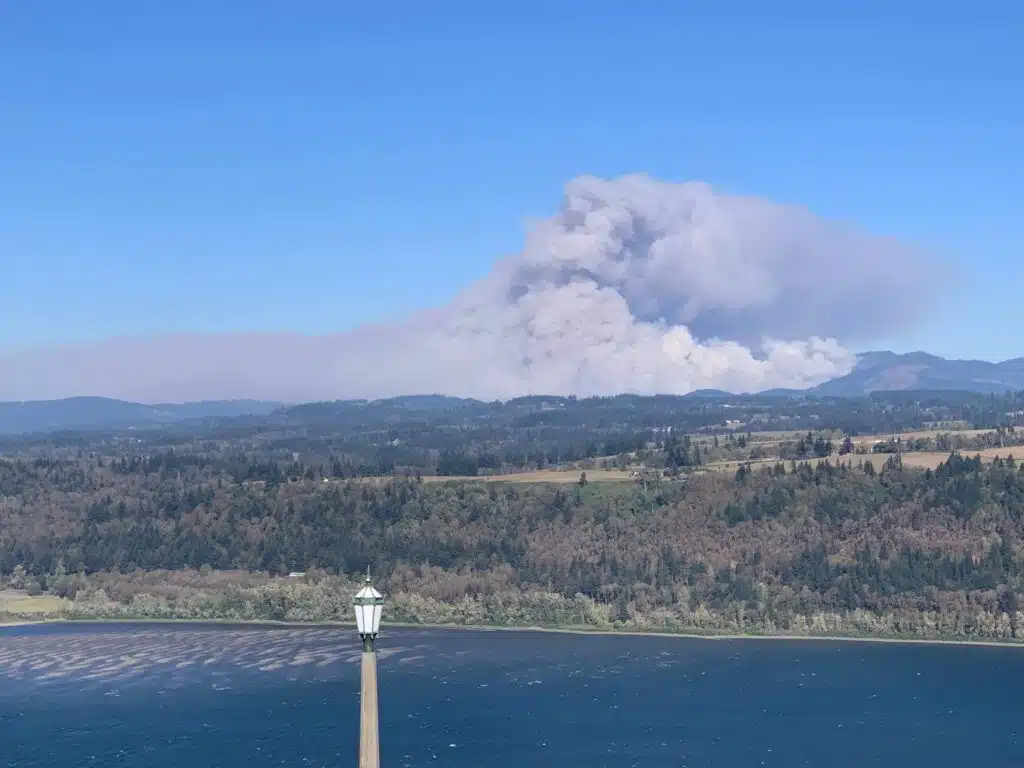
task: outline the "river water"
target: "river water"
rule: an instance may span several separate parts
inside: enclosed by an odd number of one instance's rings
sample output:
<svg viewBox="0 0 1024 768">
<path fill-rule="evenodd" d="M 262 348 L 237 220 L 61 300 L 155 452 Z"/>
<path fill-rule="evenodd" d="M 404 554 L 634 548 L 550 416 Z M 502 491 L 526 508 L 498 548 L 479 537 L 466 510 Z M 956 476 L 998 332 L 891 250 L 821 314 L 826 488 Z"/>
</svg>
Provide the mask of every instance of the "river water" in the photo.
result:
<svg viewBox="0 0 1024 768">
<path fill-rule="evenodd" d="M 729 640 L 386 628 L 379 642 L 382 766 L 596 766 L 735 767 L 858 766 L 1024 766 L 1024 649 L 819 641 Z M 243 768 L 355 766 L 357 756 L 359 645 L 351 630 L 134 624 L 61 625 L 0 629 L 0 765 L 12 768 L 111 766 L 142 768 Z"/>
</svg>

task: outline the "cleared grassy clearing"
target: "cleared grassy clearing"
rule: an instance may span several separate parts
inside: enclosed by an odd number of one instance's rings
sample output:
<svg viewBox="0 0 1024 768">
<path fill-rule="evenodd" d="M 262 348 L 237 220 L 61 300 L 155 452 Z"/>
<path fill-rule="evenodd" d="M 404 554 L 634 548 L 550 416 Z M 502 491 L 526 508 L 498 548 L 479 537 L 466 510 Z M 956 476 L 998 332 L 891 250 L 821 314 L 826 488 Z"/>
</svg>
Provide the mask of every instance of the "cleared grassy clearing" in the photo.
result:
<svg viewBox="0 0 1024 768">
<path fill-rule="evenodd" d="M 992 433 L 996 430 L 988 429 L 959 429 L 955 430 L 945 429 L 923 430 L 883 435 L 860 436 L 853 438 L 854 444 L 869 443 L 888 440 L 893 437 L 898 437 L 903 440 L 935 438 L 943 434 L 953 435 L 970 438 Z"/>
<path fill-rule="evenodd" d="M 423 476 L 423 482 L 473 482 L 550 483 L 570 484 L 578 482 L 582 470 L 541 470 L 490 476 Z M 826 459 L 812 458 L 797 463 L 807 463 L 813 466 L 827 460 L 834 465 L 843 464 L 858 465 L 867 461 L 880 470 L 893 454 L 868 454 L 831 456 Z M 906 452 L 901 455 L 905 466 L 919 468 L 934 468 L 948 459 L 950 452 Z M 788 466 L 791 461 L 774 458 L 767 458 L 753 461 L 725 461 L 710 463 L 702 468 L 706 471 L 735 471 L 742 463 L 756 468 L 770 468 L 781 462 Z M 594 469 L 585 471 L 588 482 L 628 482 L 636 480 L 628 470 L 607 470 Z M 965 457 L 981 456 L 986 461 L 1014 455 L 1012 447 L 962 452 Z M 1024 460 L 1024 446 L 1018 446 L 1017 460 Z M 366 478 L 367 481 L 385 481 L 390 478 Z"/>
<path fill-rule="evenodd" d="M 588 482 L 628 482 L 636 479 L 631 469 L 576 469 L 536 470 L 485 476 L 423 476 L 422 480 L 429 483 L 465 481 L 522 483 L 550 483 L 569 484 L 578 482 L 581 472 L 585 472 Z M 825 459 L 812 458 L 805 461 L 813 466 L 826 459 L 834 464 L 858 464 L 869 460 L 876 469 L 881 468 L 892 454 L 857 453 L 840 456 L 834 455 Z M 995 432 L 990 429 L 939 429 L 907 432 L 896 435 L 903 440 L 934 438 L 942 434 L 954 434 L 965 437 L 974 437 Z M 902 454 L 904 464 L 909 467 L 934 468 L 948 459 L 949 451 L 935 452 L 906 452 Z M 734 471 L 742 464 L 758 467 L 773 466 L 780 461 L 789 462 L 772 456 L 757 460 L 723 460 L 704 465 L 704 471 Z M 752 433 L 752 441 L 763 447 L 778 445 L 788 440 L 797 440 L 806 435 L 806 431 Z M 1014 455 L 1018 460 L 1024 460 L 1024 446 L 1008 447 L 960 451 L 966 456 L 980 455 L 985 461 Z M 864 435 L 853 438 L 854 445 L 863 448 L 890 440 L 894 434 Z M 390 477 L 367 477 L 360 480 L 369 483 L 390 481 Z M 699 444 L 711 443 L 712 437 L 691 438 Z M 833 442 L 838 443 L 843 437 L 838 433 L 833 433 Z M 605 457 L 610 461 L 616 457 Z"/>
<path fill-rule="evenodd" d="M 816 458 L 806 460 L 812 467 L 824 461 L 828 461 L 834 465 L 841 464 L 851 464 L 855 466 L 869 461 L 875 469 L 881 469 L 893 454 L 850 454 L 843 456 L 834 456 L 822 459 Z M 905 466 L 932 470 L 949 459 L 950 452 L 907 452 L 902 454 L 902 459 Z M 1017 454 L 1015 455 L 1012 448 L 997 448 L 978 451 L 965 451 L 961 452 L 964 457 L 969 458 L 980 455 L 983 460 L 988 461 L 1013 455 L 1016 461 L 1024 460 L 1024 446 L 1017 446 Z M 753 467 L 770 467 L 780 462 L 778 459 L 768 459 L 749 463 Z M 741 462 L 724 462 L 708 466 L 713 469 L 736 469 Z M 788 466 L 789 460 L 784 462 Z"/>
<path fill-rule="evenodd" d="M 993 433 L 992 429 L 930 429 L 898 433 L 886 434 L 862 435 L 851 438 L 854 445 L 866 447 L 898 437 L 904 442 L 917 439 L 933 439 L 940 435 L 954 435 L 966 438 Z M 779 431 L 751 432 L 746 444 L 750 447 L 755 445 L 763 449 L 775 448 L 787 442 L 794 442 L 807 435 L 806 431 Z M 836 443 L 841 442 L 846 435 L 836 430 L 814 431 L 814 435 L 820 434 Z M 703 448 L 713 445 L 714 436 L 702 436 L 690 438 Z M 719 436 L 719 444 L 724 445 L 725 437 Z"/>
<path fill-rule="evenodd" d="M 48 595 L 30 596 L 26 593 L 18 590 L 0 590 L 0 614 L 49 614 L 58 612 L 64 609 L 66 601 L 60 598 Z"/>
<path fill-rule="evenodd" d="M 898 437 L 904 440 L 934 438 L 943 434 L 955 435 L 965 437 L 973 437 L 994 432 L 994 429 L 978 429 L 948 428 L 946 429 L 928 429 L 903 432 L 855 436 L 851 440 L 856 444 L 877 442 L 887 440 L 894 437 Z M 807 434 L 807 430 L 800 431 L 777 431 L 755 432 L 750 433 L 750 440 L 763 444 L 793 440 L 797 440 Z M 822 430 L 820 434 L 831 435 L 833 440 L 842 440 L 843 434 L 836 430 Z M 705 438 L 709 440 L 714 438 Z"/>
<path fill-rule="evenodd" d="M 581 474 L 585 472 L 588 482 L 625 482 L 633 479 L 629 470 L 612 470 L 592 469 L 584 470 L 574 469 L 572 470 L 538 470 L 526 472 L 487 476 L 423 476 L 424 482 L 469 481 L 528 483 L 574 483 L 579 481 Z"/>
</svg>

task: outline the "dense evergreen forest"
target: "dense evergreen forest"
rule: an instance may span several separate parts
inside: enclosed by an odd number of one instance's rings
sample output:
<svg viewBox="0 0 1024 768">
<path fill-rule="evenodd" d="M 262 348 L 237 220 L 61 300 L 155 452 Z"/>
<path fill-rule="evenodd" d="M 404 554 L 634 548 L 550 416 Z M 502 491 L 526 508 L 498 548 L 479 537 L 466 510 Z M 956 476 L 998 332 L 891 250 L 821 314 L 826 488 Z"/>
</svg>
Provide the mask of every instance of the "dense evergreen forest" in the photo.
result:
<svg viewBox="0 0 1024 768">
<path fill-rule="evenodd" d="M 6 443 L 0 463 L 0 579 L 19 594 L 58 597 L 63 615 L 318 620 L 348 618 L 348 578 L 371 567 L 391 601 L 390 618 L 396 621 L 575 625 L 705 631 L 908 635 L 1016 639 L 1019 595 L 1024 588 L 1024 469 L 1010 454 L 1024 455 L 1015 397 L 903 396 L 842 402 L 837 407 L 780 400 L 779 413 L 813 409 L 818 418 L 790 419 L 802 431 L 760 442 L 757 430 L 721 403 L 696 406 L 730 413 L 714 430 L 710 422 L 681 435 L 650 415 L 660 398 L 626 398 L 637 415 L 631 422 L 617 406 L 604 418 L 598 403 L 580 425 L 569 416 L 581 401 L 535 402 L 530 426 L 491 425 L 494 434 L 526 447 L 533 429 L 545 451 L 565 450 L 573 458 L 551 456 L 560 467 L 579 459 L 568 447 L 595 442 L 595 455 L 626 463 L 644 461 L 675 470 L 624 482 L 589 482 L 584 469 L 573 483 L 433 479 L 438 463 L 475 455 L 486 427 L 448 428 L 453 442 L 422 449 L 428 471 L 359 473 L 353 436 L 382 451 L 396 439 L 385 429 L 372 441 L 364 424 L 343 429 L 327 415 L 310 416 L 308 437 L 283 438 L 274 427 L 207 425 L 142 434 L 37 435 Z M 904 462 L 905 450 L 949 451 L 937 466 L 922 470 Z M 903 439 L 896 432 L 953 424 L 959 427 L 999 427 L 984 433 L 946 432 Z M 867 449 L 851 440 L 873 424 L 889 436 Z M 517 451 L 495 437 L 496 467 L 508 470 Z M 604 427 L 635 442 L 610 443 Z"/>
</svg>

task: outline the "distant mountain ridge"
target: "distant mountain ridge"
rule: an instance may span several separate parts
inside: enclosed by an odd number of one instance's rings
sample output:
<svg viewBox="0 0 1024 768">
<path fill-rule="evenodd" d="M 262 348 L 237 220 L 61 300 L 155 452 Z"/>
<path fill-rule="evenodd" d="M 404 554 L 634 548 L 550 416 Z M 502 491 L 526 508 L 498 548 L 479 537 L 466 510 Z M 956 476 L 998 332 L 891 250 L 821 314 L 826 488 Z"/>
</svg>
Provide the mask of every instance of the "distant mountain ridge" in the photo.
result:
<svg viewBox="0 0 1024 768">
<path fill-rule="evenodd" d="M 395 409 L 429 414 L 456 409 L 487 407 L 482 401 L 435 394 L 426 394 L 375 400 L 356 400 L 304 404 L 287 407 L 283 403 L 251 400 L 207 401 L 179 404 L 141 404 L 100 397 L 81 397 L 47 401 L 0 402 L 0 435 L 73 430 L 144 428 L 208 419 L 251 417 L 258 419 L 268 417 L 293 423 L 316 423 L 325 419 L 335 421 L 356 409 L 368 408 Z M 922 352 L 900 354 L 889 351 L 873 351 L 859 355 L 854 371 L 806 390 L 773 389 L 756 394 L 766 398 L 809 397 L 858 397 L 881 391 L 955 391 L 990 394 L 1024 390 L 1024 357 L 997 363 L 984 361 L 948 359 Z M 563 398 L 539 395 L 514 399 L 509 403 L 532 407 L 556 407 Z M 686 398 L 714 400 L 738 397 L 722 390 L 704 389 L 689 393 Z"/>
<path fill-rule="evenodd" d="M 47 401 L 0 402 L 0 434 L 11 434 L 82 429 L 104 429 L 158 426 L 199 419 L 224 418 L 252 415 L 267 415 L 283 407 L 281 403 L 251 400 L 205 401 L 180 404 L 142 404 L 101 397 L 78 397 Z"/>
<path fill-rule="evenodd" d="M 998 363 L 976 360 L 948 359 L 922 352 L 915 352 L 900 354 L 889 351 L 873 351 L 859 355 L 855 368 L 847 375 L 833 379 L 808 390 L 808 394 L 843 397 L 862 396 L 878 391 L 934 390 L 955 390 L 979 393 L 999 393 L 1024 389 L 1024 358 L 1016 358 Z"/>
</svg>

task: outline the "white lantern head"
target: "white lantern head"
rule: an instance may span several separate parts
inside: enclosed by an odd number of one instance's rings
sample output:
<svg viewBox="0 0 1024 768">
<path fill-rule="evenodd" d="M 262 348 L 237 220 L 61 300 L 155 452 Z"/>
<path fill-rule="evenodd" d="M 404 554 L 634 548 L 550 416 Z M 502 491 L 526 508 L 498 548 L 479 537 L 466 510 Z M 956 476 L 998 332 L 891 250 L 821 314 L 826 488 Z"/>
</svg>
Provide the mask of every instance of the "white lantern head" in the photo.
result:
<svg viewBox="0 0 1024 768">
<path fill-rule="evenodd" d="M 368 572 L 365 585 L 356 595 L 354 599 L 354 607 L 358 633 L 365 641 L 375 639 L 379 632 L 384 600 L 382 595 L 372 586 L 370 577 Z"/>
</svg>

